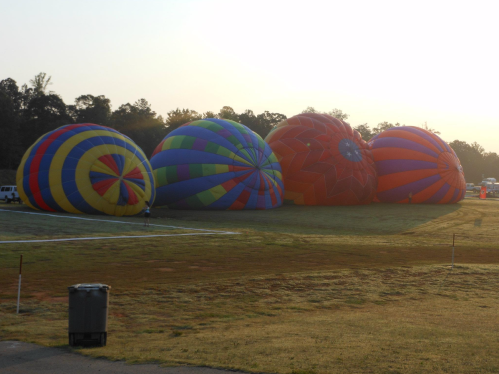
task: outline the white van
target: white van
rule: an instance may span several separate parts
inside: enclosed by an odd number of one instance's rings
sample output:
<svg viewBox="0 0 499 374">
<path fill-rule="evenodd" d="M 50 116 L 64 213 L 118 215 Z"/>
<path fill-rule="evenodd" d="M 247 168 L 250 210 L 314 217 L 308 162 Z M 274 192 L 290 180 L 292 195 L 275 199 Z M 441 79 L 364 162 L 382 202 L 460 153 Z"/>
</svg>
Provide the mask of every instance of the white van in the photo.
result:
<svg viewBox="0 0 499 374">
<path fill-rule="evenodd" d="M 11 186 L 1 186 L 0 189 L 0 199 L 5 201 L 7 203 L 14 201 L 20 202 L 19 194 L 18 194 L 17 190 L 17 186 L 13 185 L 9 185 Z"/>
</svg>

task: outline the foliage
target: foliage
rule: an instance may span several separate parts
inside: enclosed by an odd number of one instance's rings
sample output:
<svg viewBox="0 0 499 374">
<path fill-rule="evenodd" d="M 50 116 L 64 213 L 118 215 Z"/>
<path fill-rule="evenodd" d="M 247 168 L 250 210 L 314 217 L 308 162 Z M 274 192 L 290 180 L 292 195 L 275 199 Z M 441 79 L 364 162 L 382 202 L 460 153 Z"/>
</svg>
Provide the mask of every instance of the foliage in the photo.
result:
<svg viewBox="0 0 499 374">
<path fill-rule="evenodd" d="M 156 147 L 165 135 L 165 125 L 161 118 L 157 117 L 155 112 L 151 108 L 150 104 L 144 99 L 140 99 L 133 104 L 128 103 L 120 106 L 117 110 L 112 113 L 110 121 L 110 127 L 114 128 L 132 139 L 144 151 L 146 155 L 150 156 Z"/>
<path fill-rule="evenodd" d="M 373 137 L 390 128 L 394 127 L 405 126 L 397 122 L 397 123 L 393 124 L 385 121 L 380 123 L 375 127 L 371 129 L 367 123 L 358 125 L 353 129 L 357 130 L 365 141 L 369 141 Z M 429 127 L 426 122 L 420 127 L 439 136 L 440 132 L 434 129 Z"/>
<path fill-rule="evenodd" d="M 236 113 L 232 107 L 228 106 L 223 106 L 217 114 L 210 111 L 201 114 L 196 111 L 186 108 L 182 109 L 178 108 L 167 113 L 166 125 L 168 133 L 182 125 L 189 122 L 205 118 L 216 118 L 234 121 L 242 124 L 248 127 L 263 138 L 269 133 L 272 128 L 287 117 L 285 115 L 278 113 L 273 113 L 266 111 L 257 115 L 251 110 L 247 110 L 240 114 Z"/>
<path fill-rule="evenodd" d="M 218 118 L 235 121 L 237 122 L 239 119 L 239 117 L 232 107 L 228 106 L 224 106 L 220 111 L 217 116 Z"/>
<path fill-rule="evenodd" d="M 132 104 L 126 103 L 112 113 L 110 100 L 103 95 L 94 96 L 90 94 L 80 95 L 72 105 L 66 105 L 60 96 L 46 89 L 53 83 L 51 77 L 42 72 L 29 81 L 31 86 L 25 84 L 19 87 L 14 79 L 8 78 L 0 81 L 0 134 L 9 142 L 3 142 L 0 152 L 0 168 L 16 169 L 25 150 L 42 135 L 60 126 L 72 123 L 94 123 L 115 128 L 131 138 L 144 150 L 147 155 L 151 154 L 155 147 L 167 134 L 185 123 L 202 118 L 223 118 L 242 123 L 264 138 L 274 126 L 286 118 L 284 114 L 267 111 L 257 114 L 248 109 L 238 115 L 231 106 L 224 106 L 217 112 L 209 111 L 202 113 L 186 108 L 178 108 L 167 113 L 166 121 L 152 110 L 150 104 L 143 98 Z M 482 176 L 499 178 L 499 156 L 493 152 L 488 153 L 477 143 L 468 144 L 464 141 L 454 140 L 451 144 L 461 161 L 467 180 L 477 183 L 481 181 Z M 354 127 L 366 141 L 388 128 L 401 125 L 398 123 L 382 122 L 372 128 L 365 122 Z M 337 108 L 327 112 L 321 112 L 310 106 L 302 112 L 328 114 L 343 121 L 350 116 Z M 420 127 L 439 135 L 439 131 L 429 127 L 426 122 Z"/>
<path fill-rule="evenodd" d="M 109 122 L 111 117 L 111 105 L 110 100 L 103 95 L 95 96 L 89 94 L 85 95 L 82 95 L 75 99 L 75 105 L 69 105 L 67 110 L 75 123 L 92 123 L 104 126 L 109 126 Z"/>
<path fill-rule="evenodd" d="M 394 127 L 404 126 L 399 123 L 398 122 L 394 124 L 390 123 L 385 121 L 385 122 L 380 123 L 375 127 L 372 130 L 372 135 L 375 136 L 379 134 L 384 131 Z"/>
<path fill-rule="evenodd" d="M 354 127 L 354 130 L 358 131 L 360 134 L 363 140 L 368 141 L 373 137 L 372 131 L 367 123 L 364 123 Z"/>
<path fill-rule="evenodd" d="M 42 96 L 46 94 L 46 91 L 48 86 L 53 84 L 51 81 L 51 77 L 46 78 L 46 73 L 41 72 L 33 78 L 30 82 L 33 87 L 34 92 L 35 96 Z M 50 95 L 54 92 L 50 91 L 49 93 Z"/>
<path fill-rule="evenodd" d="M 0 131 L 2 142 L 0 149 L 0 168 L 10 169 L 15 167 L 17 161 L 20 157 L 22 149 L 19 143 L 20 136 L 19 135 L 19 123 L 18 118 L 15 114 L 15 105 L 9 95 L 4 92 L 0 91 L 0 124 L 2 124 Z"/>
<path fill-rule="evenodd" d="M 438 131 L 434 129 L 429 127 L 426 121 L 425 122 L 421 127 L 422 128 L 425 130 L 426 130 L 434 134 L 439 135 L 441 134 L 440 131 Z"/>
<path fill-rule="evenodd" d="M 349 116 L 349 115 L 345 113 L 344 114 L 342 110 L 336 108 L 328 112 L 321 112 L 317 110 L 313 107 L 310 106 L 301 112 L 302 114 L 307 113 L 311 113 L 326 114 L 331 116 L 342 121 L 345 121 Z"/>
<path fill-rule="evenodd" d="M 373 137 L 390 128 L 395 127 L 402 126 L 404 126 L 399 123 L 398 122 L 394 124 L 385 121 L 385 122 L 380 123 L 375 127 L 371 129 L 369 125 L 367 123 L 361 124 L 353 128 L 356 130 L 361 134 L 363 140 L 368 141 Z"/>
<path fill-rule="evenodd" d="M 238 116 L 238 122 L 248 127 L 252 130 L 258 134 L 263 138 L 272 130 L 272 128 L 285 119 L 287 117 L 278 113 L 271 113 L 267 111 L 256 116 L 252 110 L 247 110 Z"/>
<path fill-rule="evenodd" d="M 192 121 L 201 119 L 204 117 L 196 111 L 185 108 L 183 109 L 178 108 L 167 113 L 166 124 L 167 133 L 169 133 L 182 125 Z M 211 111 L 210 114 L 214 114 Z"/>
<path fill-rule="evenodd" d="M 66 106 L 61 97 L 55 94 L 35 96 L 29 101 L 27 108 L 23 112 L 23 120 L 20 125 L 20 130 L 22 134 L 21 143 L 25 150 L 29 148 L 40 136 L 59 127 L 71 123 L 71 118 L 67 112 Z"/>
<path fill-rule="evenodd" d="M 461 162 L 467 181 L 477 184 L 487 177 L 499 177 L 499 155 L 494 152 L 485 152 L 484 148 L 475 142 L 468 144 L 466 141 L 455 140 L 449 144 L 456 153 Z"/>
</svg>

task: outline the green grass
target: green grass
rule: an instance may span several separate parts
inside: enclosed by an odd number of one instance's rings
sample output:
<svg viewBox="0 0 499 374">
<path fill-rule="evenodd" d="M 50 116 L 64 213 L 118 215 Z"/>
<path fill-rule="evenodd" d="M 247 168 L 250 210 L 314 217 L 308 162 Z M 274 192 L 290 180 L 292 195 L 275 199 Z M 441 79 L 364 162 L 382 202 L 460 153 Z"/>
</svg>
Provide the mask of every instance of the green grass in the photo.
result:
<svg viewBox="0 0 499 374">
<path fill-rule="evenodd" d="M 18 339 L 53 346 L 67 345 L 67 285 L 85 282 L 101 282 L 111 285 L 108 347 L 75 350 L 84 354 L 136 362 L 161 362 L 167 365 L 205 365 L 258 372 L 303 373 L 399 372 L 408 373 L 433 372 L 494 372 L 499 371 L 497 310 L 499 303 L 498 202 L 468 199 L 453 206 L 393 205 L 376 204 L 359 207 L 306 207 L 288 206 L 270 211 L 200 212 L 153 209 L 153 224 L 238 231 L 240 235 L 194 236 L 49 243 L 0 244 L 0 339 Z M 27 215 L 0 211 L 0 240 L 44 238 L 182 233 L 190 231 L 160 227 L 144 228 L 127 223 L 142 223 L 142 217 L 117 218 L 120 223 L 103 223 Z M 18 263 L 21 252 L 24 256 L 21 315 L 15 315 Z M 452 236 L 457 234 L 455 270 L 450 270 Z M 25 206 L 0 204 L 0 209 L 31 211 Z"/>
<path fill-rule="evenodd" d="M 385 235 L 401 233 L 457 211 L 461 206 L 457 204 L 428 206 L 429 205 L 408 205 L 373 204 L 371 205 L 351 207 L 347 206 L 327 207 L 321 207 L 286 205 L 278 209 L 269 210 L 264 212 L 252 210 L 234 211 L 193 211 L 165 210 L 163 214 L 170 218 L 191 222 L 205 222 L 214 226 L 219 225 L 230 228 L 244 228 L 268 232 L 292 233 L 330 235 Z"/>
</svg>

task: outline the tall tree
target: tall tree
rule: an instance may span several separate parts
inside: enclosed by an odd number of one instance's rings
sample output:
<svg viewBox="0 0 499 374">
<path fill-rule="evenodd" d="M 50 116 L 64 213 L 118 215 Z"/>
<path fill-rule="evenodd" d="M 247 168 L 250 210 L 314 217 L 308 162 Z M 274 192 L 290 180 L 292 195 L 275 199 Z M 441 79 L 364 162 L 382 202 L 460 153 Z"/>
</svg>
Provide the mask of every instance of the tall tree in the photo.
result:
<svg viewBox="0 0 499 374">
<path fill-rule="evenodd" d="M 307 113 L 311 113 L 326 114 L 331 116 L 342 121 L 345 121 L 349 116 L 349 115 L 345 113 L 344 114 L 342 110 L 335 108 L 332 110 L 328 112 L 321 112 L 317 110 L 313 107 L 310 106 L 301 112 L 302 114 Z"/>
<path fill-rule="evenodd" d="M 301 114 L 310 113 L 320 113 L 318 114 L 322 113 L 320 112 L 313 107 L 309 106 L 301 112 Z"/>
<path fill-rule="evenodd" d="M 22 94 L 19 89 L 17 85 L 16 81 L 8 77 L 7 79 L 0 81 L 0 90 L 5 94 L 11 98 L 14 111 L 19 114 L 22 107 Z"/>
<path fill-rule="evenodd" d="M 239 121 L 239 115 L 235 112 L 233 108 L 229 106 L 224 106 L 220 111 L 217 116 L 219 118 L 227 120 L 231 120 L 237 122 Z"/>
<path fill-rule="evenodd" d="M 342 121 L 346 121 L 347 118 L 348 120 L 349 115 L 345 113 L 342 112 L 342 110 L 336 108 L 326 113 L 327 114 Z"/>
<path fill-rule="evenodd" d="M 477 183 L 481 182 L 483 174 L 485 177 L 485 164 L 484 149 L 477 143 L 468 144 L 466 141 L 455 140 L 449 144 L 455 152 L 461 163 L 467 181 Z"/>
<path fill-rule="evenodd" d="M 422 127 L 423 129 L 428 131 L 436 135 L 440 135 L 441 133 L 439 131 L 429 127 L 426 121 L 425 122 L 425 123 L 421 125 L 421 129 Z"/>
<path fill-rule="evenodd" d="M 111 116 L 111 105 L 110 100 L 103 95 L 96 96 L 90 95 L 82 95 L 75 99 L 75 105 L 68 106 L 68 111 L 76 123 L 92 123 L 105 126 L 108 126 Z"/>
<path fill-rule="evenodd" d="M 203 118 L 203 116 L 196 111 L 185 108 L 183 109 L 178 108 L 167 113 L 166 124 L 166 128 L 168 133 L 174 130 L 180 126 L 186 123 Z"/>
<path fill-rule="evenodd" d="M 41 72 L 32 79 L 30 81 L 36 96 L 39 96 L 47 94 L 51 94 L 54 92 L 48 92 L 46 91 L 48 86 L 52 84 L 51 80 L 51 76 L 47 78 L 47 74 L 43 72 Z"/>
<path fill-rule="evenodd" d="M 358 131 L 360 134 L 363 140 L 368 141 L 373 137 L 373 134 L 370 128 L 366 122 L 355 127 L 354 126 L 354 130 Z"/>
<path fill-rule="evenodd" d="M 11 97 L 0 88 L 0 132 L 2 140 L 2 144 L 0 148 L 0 169 L 13 169 L 17 167 L 23 153 L 20 143 L 20 136 L 18 127 L 20 118 L 16 112 L 16 106 Z"/>
<path fill-rule="evenodd" d="M 493 152 L 487 152 L 483 154 L 483 164 L 484 166 L 483 171 L 483 175 L 486 177 L 493 177 L 498 178 L 499 176 L 499 156 L 497 153 Z"/>
<path fill-rule="evenodd" d="M 208 112 L 203 113 L 201 117 L 204 118 L 218 118 L 216 113 L 215 115 L 215 113 L 211 111 L 206 111 Z"/>
<path fill-rule="evenodd" d="M 20 127 L 23 135 L 22 138 L 22 145 L 27 148 L 36 141 L 38 137 L 61 126 L 71 123 L 72 121 L 66 110 L 66 106 L 61 97 L 54 94 L 48 94 L 34 97 L 30 100 L 26 109 L 24 112 L 23 120 Z"/>
<path fill-rule="evenodd" d="M 372 135 L 374 136 L 379 134 L 384 131 L 394 127 L 404 126 L 399 123 L 398 122 L 394 124 L 390 123 L 385 121 L 385 122 L 380 123 L 375 127 L 372 130 Z"/>
<path fill-rule="evenodd" d="M 240 114 L 236 114 L 231 107 L 224 107 L 220 112 L 220 117 L 224 119 L 229 119 L 235 121 L 244 125 L 259 135 L 263 138 L 265 138 L 275 125 L 287 118 L 285 115 L 278 113 L 272 113 L 268 111 L 264 111 L 262 114 L 255 115 L 253 111 L 249 109 Z M 225 117 L 221 116 L 225 114 Z"/>
<path fill-rule="evenodd" d="M 114 128 L 135 141 L 138 146 L 142 149 L 149 158 L 156 147 L 166 134 L 165 125 L 161 117 L 158 117 L 154 111 L 153 112 L 150 105 L 145 99 L 141 99 L 132 104 L 128 103 L 120 106 L 117 110 L 112 113 L 110 123 L 110 127 Z"/>
<path fill-rule="evenodd" d="M 258 126 L 252 130 L 259 134 L 264 139 L 272 129 L 278 124 L 288 118 L 284 115 L 279 113 L 272 113 L 268 111 L 264 111 L 264 112 L 258 115 L 257 117 L 259 121 Z"/>
</svg>

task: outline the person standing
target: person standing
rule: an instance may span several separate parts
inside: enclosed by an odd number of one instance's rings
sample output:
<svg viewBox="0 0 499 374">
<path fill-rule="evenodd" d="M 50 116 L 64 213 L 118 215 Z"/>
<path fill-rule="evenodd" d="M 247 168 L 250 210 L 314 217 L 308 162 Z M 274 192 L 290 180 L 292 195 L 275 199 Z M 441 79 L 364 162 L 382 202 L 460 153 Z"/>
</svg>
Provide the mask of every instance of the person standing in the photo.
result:
<svg viewBox="0 0 499 374">
<path fill-rule="evenodd" d="M 145 226 L 149 227 L 150 223 L 149 221 L 150 221 L 151 212 L 150 211 L 150 205 L 149 201 L 147 201 L 145 202 L 146 206 L 144 208 L 144 215 L 145 221 L 144 226 Z"/>
<path fill-rule="evenodd" d="M 408 196 L 409 204 L 413 203 L 412 202 L 412 196 L 413 196 L 412 192 L 409 192 Z"/>
</svg>

